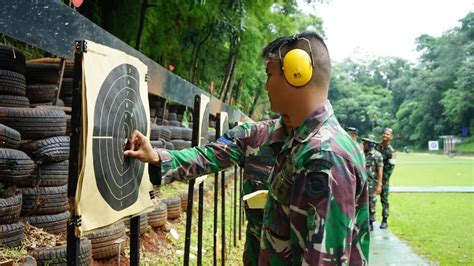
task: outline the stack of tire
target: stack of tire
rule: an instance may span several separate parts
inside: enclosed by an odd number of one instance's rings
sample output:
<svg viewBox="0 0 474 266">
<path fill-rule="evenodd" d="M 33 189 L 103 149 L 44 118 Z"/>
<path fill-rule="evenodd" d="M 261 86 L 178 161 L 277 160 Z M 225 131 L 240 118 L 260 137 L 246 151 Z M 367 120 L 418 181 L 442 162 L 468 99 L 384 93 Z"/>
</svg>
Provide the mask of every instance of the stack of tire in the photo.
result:
<svg viewBox="0 0 474 266">
<path fill-rule="evenodd" d="M 163 201 L 156 201 L 154 204 L 154 210 L 150 213 L 148 213 L 148 222 L 151 227 L 156 228 L 164 226 L 166 223 L 168 218 L 167 211 L 167 204 Z"/>
<path fill-rule="evenodd" d="M 91 240 L 92 248 L 92 257 L 96 260 L 101 260 L 113 257 L 118 255 L 124 248 L 124 244 L 120 244 L 125 240 L 125 225 L 122 221 L 101 229 L 97 229 L 90 232 L 86 234 L 86 237 Z"/>
<path fill-rule="evenodd" d="M 147 228 L 148 228 L 148 214 L 146 213 L 144 213 L 140 215 L 140 230 L 139 228 L 140 235 L 144 234 L 145 233 Z M 128 219 L 124 221 L 126 227 L 129 228 L 130 228 L 130 219 Z"/>
<path fill-rule="evenodd" d="M 179 150 L 191 147 L 192 131 L 192 129 L 188 128 L 182 127 L 181 123 L 178 119 L 178 115 L 174 112 L 170 112 L 168 116 L 169 129 L 171 132 L 171 141 L 169 142 L 173 143 L 175 150 Z"/>
<path fill-rule="evenodd" d="M 165 201 L 167 208 L 167 218 L 170 219 L 175 219 L 180 217 L 182 211 L 181 206 L 181 196 L 177 196 L 177 197 L 168 198 L 163 200 L 164 203 Z"/>
<path fill-rule="evenodd" d="M 29 252 L 29 254 L 35 258 L 38 265 L 70 265 L 67 260 L 67 245 L 62 245 L 51 248 L 40 248 Z M 91 265 L 92 258 L 91 254 L 92 250 L 91 246 L 91 242 L 88 238 L 83 238 L 80 242 L 79 265 Z"/>
<path fill-rule="evenodd" d="M 172 133 L 168 127 L 162 126 L 152 123 L 151 126 L 151 130 L 150 139 L 151 143 L 154 148 L 165 148 L 169 150 L 175 150 L 174 146 L 170 141 L 172 137 Z"/>
<path fill-rule="evenodd" d="M 40 58 L 38 59 L 29 60 L 26 64 L 26 70 L 27 74 L 26 76 L 27 86 L 26 95 L 29 99 L 31 104 L 36 106 L 39 105 L 52 105 L 57 95 L 56 88 L 59 79 L 60 71 L 60 58 Z M 74 64 L 70 61 L 66 61 L 60 93 L 60 100 L 55 104 L 59 106 L 65 105 L 71 107 L 72 97 Z"/>
<path fill-rule="evenodd" d="M 66 116 L 64 112 L 59 110 L 15 107 L 0 107 L 0 124 L 4 124 L 8 142 L 15 148 L 20 150 L 6 150 L 2 151 L 3 160 L 11 161 L 6 171 L 11 171 L 13 176 L 26 174 L 25 178 L 13 178 L 15 185 L 21 187 L 22 197 L 21 215 L 31 224 L 52 233 L 65 233 L 67 220 L 69 216 L 68 210 L 67 191 L 68 161 L 69 151 L 69 138 L 65 136 L 66 130 Z M 25 69 L 25 63 L 23 58 L 22 63 L 16 61 L 16 68 L 20 70 Z M 33 79 L 26 78 L 26 80 L 39 80 L 43 79 L 36 73 Z M 22 58 L 21 52 L 15 50 L 15 58 Z M 1 91 L 11 90 L 12 86 L 3 86 Z M 13 88 L 20 89 L 18 78 Z M 11 144 L 16 140 L 17 144 Z M 18 145 L 21 139 L 22 144 Z"/>
<path fill-rule="evenodd" d="M 15 48 L 5 45 L 0 45 L 0 106 L 7 107 L 29 107 L 29 101 L 26 96 L 26 82 L 25 75 L 26 71 L 25 66 L 25 58 L 22 52 Z"/>
<path fill-rule="evenodd" d="M 55 234 L 65 234 L 67 225 L 67 221 L 70 215 L 68 211 L 69 205 L 67 195 L 67 190 L 69 159 L 69 136 L 53 136 L 37 140 L 32 140 L 21 145 L 20 149 L 29 155 L 36 163 L 36 168 L 30 177 L 17 184 L 22 187 L 23 199 L 23 204 L 21 213 L 30 224 L 36 227 L 41 228 L 50 233 Z M 31 110 L 37 110 L 36 108 Z"/>
</svg>

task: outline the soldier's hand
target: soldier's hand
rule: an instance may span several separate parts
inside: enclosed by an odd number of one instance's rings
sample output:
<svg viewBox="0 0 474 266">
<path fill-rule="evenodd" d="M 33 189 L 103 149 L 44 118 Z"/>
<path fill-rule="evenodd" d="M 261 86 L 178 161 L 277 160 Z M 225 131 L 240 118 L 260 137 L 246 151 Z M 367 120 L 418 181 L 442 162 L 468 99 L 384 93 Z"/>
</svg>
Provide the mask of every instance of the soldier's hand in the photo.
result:
<svg viewBox="0 0 474 266">
<path fill-rule="evenodd" d="M 382 191 L 382 184 L 378 184 L 380 185 L 377 185 L 375 189 L 375 193 L 378 195 L 380 195 Z"/>
<path fill-rule="evenodd" d="M 153 149 L 150 142 L 142 133 L 137 130 L 135 130 L 132 134 L 128 142 L 126 150 L 124 151 L 124 155 L 141 161 L 147 163 L 152 163 L 157 164 L 161 161 L 158 155 Z"/>
</svg>

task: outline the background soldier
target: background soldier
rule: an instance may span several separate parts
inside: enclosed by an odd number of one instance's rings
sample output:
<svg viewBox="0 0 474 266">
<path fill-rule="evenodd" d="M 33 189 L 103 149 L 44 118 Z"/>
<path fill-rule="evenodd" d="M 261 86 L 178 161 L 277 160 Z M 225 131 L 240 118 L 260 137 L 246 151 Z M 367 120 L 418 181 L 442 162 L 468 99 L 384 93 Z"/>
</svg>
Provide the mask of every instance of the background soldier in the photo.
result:
<svg viewBox="0 0 474 266">
<path fill-rule="evenodd" d="M 376 219 L 376 209 L 377 195 L 381 193 L 382 189 L 383 162 L 383 155 L 375 149 L 377 143 L 373 135 L 369 135 L 361 140 L 363 140 L 364 151 L 366 160 L 366 170 L 368 175 L 369 189 L 369 202 L 370 224 L 370 230 L 373 231 L 373 223 Z"/>
<path fill-rule="evenodd" d="M 382 154 L 383 158 L 383 179 L 382 181 L 383 185 L 381 195 L 381 201 L 383 209 L 382 214 L 383 219 L 380 228 L 385 230 L 388 226 L 387 219 L 389 215 L 389 203 L 388 199 L 389 193 L 389 179 L 393 172 L 395 165 L 396 154 L 394 148 L 390 144 L 390 143 L 394 136 L 393 130 L 390 128 L 384 128 L 382 135 L 382 139 L 381 143 L 377 146 L 377 150 Z"/>
<path fill-rule="evenodd" d="M 348 127 L 347 126 L 346 131 L 353 140 L 357 143 L 358 143 L 358 129 L 354 127 Z"/>
</svg>

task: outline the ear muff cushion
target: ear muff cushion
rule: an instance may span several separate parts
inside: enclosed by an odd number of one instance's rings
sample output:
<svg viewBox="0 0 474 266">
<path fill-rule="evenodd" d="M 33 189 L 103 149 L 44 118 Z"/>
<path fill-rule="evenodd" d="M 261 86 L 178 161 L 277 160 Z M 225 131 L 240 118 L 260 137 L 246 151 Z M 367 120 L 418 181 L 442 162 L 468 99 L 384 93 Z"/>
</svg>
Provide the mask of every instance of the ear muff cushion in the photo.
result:
<svg viewBox="0 0 474 266">
<path fill-rule="evenodd" d="M 305 85 L 311 80 L 313 69 L 310 55 L 304 50 L 300 49 L 292 49 L 284 56 L 283 61 L 283 69 L 284 75 L 289 84 L 296 87 L 300 87 Z"/>
</svg>

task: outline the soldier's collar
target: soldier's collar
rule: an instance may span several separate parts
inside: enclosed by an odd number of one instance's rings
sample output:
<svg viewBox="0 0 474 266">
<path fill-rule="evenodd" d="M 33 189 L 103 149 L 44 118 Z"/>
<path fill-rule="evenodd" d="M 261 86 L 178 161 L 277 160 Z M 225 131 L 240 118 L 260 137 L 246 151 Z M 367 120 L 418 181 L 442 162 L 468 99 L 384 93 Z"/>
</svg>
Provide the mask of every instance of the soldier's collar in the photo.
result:
<svg viewBox="0 0 474 266">
<path fill-rule="evenodd" d="M 286 138 L 288 134 L 286 132 L 284 122 L 282 119 L 283 118 L 279 118 L 276 123 L 275 126 L 273 133 L 270 138 L 270 144 L 279 143 L 284 143 Z"/>
<path fill-rule="evenodd" d="M 299 142 L 304 142 L 308 140 L 308 139 L 316 134 L 323 123 L 333 114 L 333 109 L 328 99 L 318 107 L 308 116 L 300 127 L 296 131 L 295 140 Z"/>
</svg>

